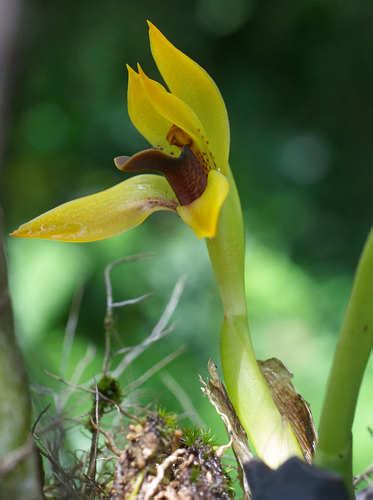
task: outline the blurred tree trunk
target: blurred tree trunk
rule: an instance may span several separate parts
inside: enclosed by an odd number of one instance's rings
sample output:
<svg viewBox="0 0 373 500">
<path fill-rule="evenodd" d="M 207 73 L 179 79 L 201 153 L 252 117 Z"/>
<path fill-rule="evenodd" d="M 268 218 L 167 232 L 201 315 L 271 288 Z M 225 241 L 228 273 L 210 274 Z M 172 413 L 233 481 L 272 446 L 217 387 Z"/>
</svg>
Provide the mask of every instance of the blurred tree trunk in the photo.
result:
<svg viewBox="0 0 373 500">
<path fill-rule="evenodd" d="M 0 169 L 5 147 L 7 127 L 7 119 L 9 115 L 9 96 L 12 91 L 12 79 L 14 78 L 17 65 L 15 63 L 16 50 L 18 38 L 20 20 L 21 0 L 0 0 Z"/>
<path fill-rule="evenodd" d="M 8 290 L 6 262 L 4 251 L 2 226 L 0 218 L 0 499 L 25 500 L 36 500 L 41 498 L 40 472 L 39 459 L 33 443 L 30 430 L 31 426 L 31 406 L 28 389 L 28 383 L 21 354 L 15 339 L 11 302 Z"/>
<path fill-rule="evenodd" d="M 0 500 L 38 500 L 42 498 L 41 488 L 39 458 L 33 442 L 30 430 L 31 426 L 31 405 L 29 395 L 27 379 L 21 354 L 15 338 L 11 302 L 8 290 L 7 272 L 3 236 L 2 214 L 0 209 Z M 0 167 L 3 160 L 9 111 L 9 98 L 12 88 L 12 79 L 16 67 L 15 60 L 15 50 L 20 18 L 20 0 L 0 0 Z"/>
</svg>

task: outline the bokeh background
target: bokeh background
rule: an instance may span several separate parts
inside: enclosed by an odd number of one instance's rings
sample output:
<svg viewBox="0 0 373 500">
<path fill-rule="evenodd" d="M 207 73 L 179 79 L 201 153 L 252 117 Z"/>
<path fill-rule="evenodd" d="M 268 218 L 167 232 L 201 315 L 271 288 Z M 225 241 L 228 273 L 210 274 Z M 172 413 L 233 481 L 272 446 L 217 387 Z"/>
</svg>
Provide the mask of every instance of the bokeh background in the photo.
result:
<svg viewBox="0 0 373 500">
<path fill-rule="evenodd" d="M 124 64 L 140 62 L 151 76 L 158 77 L 149 49 L 145 19 L 150 19 L 180 48 L 204 66 L 218 83 L 229 110 L 232 137 L 231 162 L 240 192 L 246 220 L 247 240 L 247 293 L 254 344 L 260 359 L 276 356 L 293 372 L 296 388 L 310 404 L 317 422 L 331 359 L 352 282 L 353 273 L 373 216 L 373 60 L 373 3 L 336 0 L 264 0 L 155 0 L 57 1 L 24 0 L 17 24 L 17 49 L 9 62 L 11 71 L 8 100 L 9 114 L 0 133 L 7 138 L 0 179 L 1 201 L 8 231 L 61 202 L 105 188 L 124 179 L 111 162 L 114 156 L 134 153 L 147 145 L 128 120 L 125 99 L 127 78 Z M 183 344 L 187 350 L 165 369 L 186 392 L 201 418 L 221 442 L 226 440 L 221 424 L 199 389 L 198 374 L 206 375 L 208 358 L 219 359 L 218 344 L 221 309 L 203 243 L 172 214 L 156 214 L 142 226 L 108 241 L 82 245 L 26 240 L 8 240 L 10 275 L 18 335 L 33 387 L 57 385 L 45 372 L 59 373 L 64 333 L 72 298 L 79 286 L 85 286 L 76 337 L 68 368 L 70 374 L 91 343 L 98 353 L 83 375 L 83 382 L 99 371 L 102 360 L 105 305 L 104 268 L 113 259 L 141 252 L 153 252 L 153 258 L 118 268 L 112 277 L 117 300 L 153 292 L 146 302 L 116 312 L 119 347 L 134 344 L 147 336 L 158 319 L 179 276 L 186 276 L 186 288 L 174 317 L 175 331 L 150 349 L 125 372 L 122 381 L 127 384 Z M 355 425 L 355 471 L 359 471 L 373 459 L 373 440 L 368 428 L 373 426 L 373 366 L 370 362 L 362 389 Z M 155 403 L 180 413 L 185 410 L 158 373 L 142 386 L 136 397 L 144 404 Z M 36 411 L 44 404 L 38 391 L 34 393 Z M 74 446 L 84 446 L 84 433 L 75 436 Z"/>
</svg>

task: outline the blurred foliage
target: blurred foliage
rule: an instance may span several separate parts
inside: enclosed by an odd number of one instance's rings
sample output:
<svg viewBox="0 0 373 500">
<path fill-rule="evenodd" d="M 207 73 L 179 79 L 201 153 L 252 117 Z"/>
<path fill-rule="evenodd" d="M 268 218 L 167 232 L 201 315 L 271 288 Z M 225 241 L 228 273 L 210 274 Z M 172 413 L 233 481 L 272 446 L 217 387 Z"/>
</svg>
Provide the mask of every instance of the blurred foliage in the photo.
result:
<svg viewBox="0 0 373 500">
<path fill-rule="evenodd" d="M 13 119 L 10 126 L 10 142 L 0 180 L 1 198 L 9 229 L 64 201 L 107 187 L 123 179 L 112 163 L 113 156 L 135 153 L 146 144 L 130 123 L 125 109 L 126 65 L 140 61 L 152 77 L 157 75 L 149 51 L 145 20 L 149 17 L 175 44 L 205 67 L 218 83 L 229 109 L 232 133 L 231 161 L 246 213 L 248 241 L 247 291 L 254 340 L 260 358 L 278 356 L 295 375 L 295 386 L 310 403 L 317 419 L 333 350 L 352 281 L 353 272 L 372 219 L 373 207 L 372 139 L 373 33 L 371 26 L 373 5 L 370 1 L 306 0 L 299 2 L 267 0 L 197 0 L 187 3 L 177 0 L 127 0 L 46 2 L 41 0 L 25 1 L 17 64 L 18 74 L 13 93 Z M 62 244 L 37 241 L 9 241 L 12 288 L 20 341 L 26 355 L 32 383 L 55 385 L 44 370 L 59 371 L 64 330 L 73 293 L 84 282 L 85 288 L 76 341 L 70 360 L 70 373 L 91 342 L 99 352 L 85 374 L 87 378 L 99 370 L 103 348 L 103 321 L 105 310 L 104 267 L 120 256 L 147 251 L 154 252 L 155 258 L 126 266 L 114 273 L 114 289 L 118 300 L 153 291 L 153 295 L 144 303 L 119 311 L 116 315 L 120 346 L 136 343 L 150 333 L 179 275 L 187 275 L 187 287 L 175 316 L 175 332 L 145 353 L 124 377 L 126 383 L 139 377 L 146 369 L 183 343 L 188 351 L 166 369 L 186 389 L 202 418 L 222 441 L 226 439 L 213 409 L 199 392 L 198 373 L 205 374 L 208 357 L 218 358 L 218 333 L 222 313 L 203 244 L 171 214 L 157 214 L 143 226 L 111 240 L 87 245 Z M 355 424 L 355 469 L 360 470 L 373 457 L 373 442 L 366 428 L 372 425 L 373 402 L 368 388 L 373 382 L 373 363 L 369 363 Z M 181 412 L 180 404 L 156 375 L 141 391 L 141 399 Z"/>
</svg>

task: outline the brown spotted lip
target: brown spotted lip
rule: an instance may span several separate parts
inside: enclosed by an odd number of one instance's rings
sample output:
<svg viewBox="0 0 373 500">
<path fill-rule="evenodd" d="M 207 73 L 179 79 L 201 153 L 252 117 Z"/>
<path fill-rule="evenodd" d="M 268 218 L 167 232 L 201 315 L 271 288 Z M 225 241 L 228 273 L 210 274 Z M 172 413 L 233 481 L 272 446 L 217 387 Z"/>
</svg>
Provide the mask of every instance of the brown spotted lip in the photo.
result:
<svg viewBox="0 0 373 500">
<path fill-rule="evenodd" d="M 119 170 L 127 172 L 141 172 L 146 171 L 159 173 L 165 176 L 175 193 L 181 205 L 188 205 L 201 196 L 206 189 L 208 173 L 197 157 L 194 153 L 189 145 L 184 145 L 178 158 L 172 157 L 157 149 L 147 149 L 136 154 L 131 157 L 125 156 L 120 156 L 114 159 L 114 163 Z"/>
</svg>

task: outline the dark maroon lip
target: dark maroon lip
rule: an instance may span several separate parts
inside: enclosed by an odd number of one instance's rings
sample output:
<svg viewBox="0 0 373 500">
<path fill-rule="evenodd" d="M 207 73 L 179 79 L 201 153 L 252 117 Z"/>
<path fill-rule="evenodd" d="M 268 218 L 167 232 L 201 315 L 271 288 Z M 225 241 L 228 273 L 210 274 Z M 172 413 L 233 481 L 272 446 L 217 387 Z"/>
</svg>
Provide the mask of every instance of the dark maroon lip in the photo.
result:
<svg viewBox="0 0 373 500">
<path fill-rule="evenodd" d="M 165 176 L 175 193 L 178 200 L 181 205 L 188 205 L 201 196 L 206 189 L 208 173 L 203 165 L 194 153 L 189 145 L 184 145 L 178 158 L 172 157 L 157 149 L 147 149 L 136 154 L 131 157 L 125 156 L 119 156 L 114 159 L 114 163 L 119 170 L 126 172 L 153 172 L 161 174 Z"/>
</svg>

